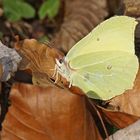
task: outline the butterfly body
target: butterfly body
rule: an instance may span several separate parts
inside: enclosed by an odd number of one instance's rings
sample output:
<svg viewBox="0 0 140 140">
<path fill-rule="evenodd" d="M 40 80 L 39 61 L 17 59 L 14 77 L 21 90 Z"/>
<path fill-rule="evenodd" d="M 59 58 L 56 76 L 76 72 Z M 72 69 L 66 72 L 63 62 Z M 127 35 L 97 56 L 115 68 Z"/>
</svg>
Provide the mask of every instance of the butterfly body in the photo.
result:
<svg viewBox="0 0 140 140">
<path fill-rule="evenodd" d="M 75 45 L 61 61 L 56 59 L 56 64 L 58 73 L 63 76 L 66 80 L 70 82 L 70 85 L 76 86 L 82 89 L 89 97 L 97 99 L 107 100 L 124 92 L 124 91 L 133 87 L 133 83 L 135 79 L 138 68 L 138 60 L 135 54 L 134 43 L 134 32 L 137 22 L 132 18 L 124 16 L 117 16 L 112 18 L 111 18 L 102 23 L 98 26 L 90 33 L 84 38 Z"/>
</svg>

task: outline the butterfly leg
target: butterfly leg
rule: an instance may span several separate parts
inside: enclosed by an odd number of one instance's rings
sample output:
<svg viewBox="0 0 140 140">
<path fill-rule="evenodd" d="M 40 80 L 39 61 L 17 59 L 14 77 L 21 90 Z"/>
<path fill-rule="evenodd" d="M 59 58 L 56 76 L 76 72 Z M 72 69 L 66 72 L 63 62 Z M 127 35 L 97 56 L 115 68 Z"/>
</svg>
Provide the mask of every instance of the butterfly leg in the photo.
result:
<svg viewBox="0 0 140 140">
<path fill-rule="evenodd" d="M 57 70 L 57 66 L 56 64 L 54 69 L 52 69 L 54 72 L 52 76 L 52 78 L 56 78 L 55 79 L 54 85 L 55 84 L 58 82 L 59 78 L 59 74 Z"/>
<path fill-rule="evenodd" d="M 56 75 L 55 73 L 56 77 L 55 82 L 54 81 L 55 85 L 58 81 L 59 79 L 59 74 L 57 70 L 56 71 Z"/>
<path fill-rule="evenodd" d="M 72 78 L 70 79 L 69 88 L 71 88 L 73 82 Z"/>
<path fill-rule="evenodd" d="M 54 72 L 52 76 L 53 79 L 56 75 L 57 73 L 57 66 L 56 64 L 54 69 L 52 69 Z"/>
</svg>

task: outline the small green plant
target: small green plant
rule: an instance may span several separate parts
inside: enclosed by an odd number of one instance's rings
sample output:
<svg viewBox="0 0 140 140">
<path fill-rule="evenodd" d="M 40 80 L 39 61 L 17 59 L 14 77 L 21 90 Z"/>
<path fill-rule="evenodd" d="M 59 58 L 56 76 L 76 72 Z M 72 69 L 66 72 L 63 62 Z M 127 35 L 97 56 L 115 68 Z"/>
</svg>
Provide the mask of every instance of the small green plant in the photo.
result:
<svg viewBox="0 0 140 140">
<path fill-rule="evenodd" d="M 3 3 L 4 13 L 8 20 L 12 21 L 16 21 L 21 19 L 22 18 L 33 18 L 35 15 L 35 11 L 33 7 L 29 4 L 23 0 L 13 0 L 15 1 L 11 0 L 3 0 Z"/>
<path fill-rule="evenodd" d="M 50 19 L 54 18 L 57 14 L 60 6 L 60 0 L 46 0 L 41 6 L 38 12 L 39 18 L 42 19 L 44 19 L 47 15 L 49 19 Z"/>
<path fill-rule="evenodd" d="M 27 4 L 26 0 L 3 0 L 3 4 L 4 14 L 7 19 L 11 21 L 17 21 L 23 19 L 21 18 L 26 18 L 26 19 L 35 17 L 35 8 L 28 3 Z M 60 0 L 45 0 L 40 7 L 38 13 L 40 19 L 44 19 L 47 15 L 49 19 L 50 19 L 54 18 L 57 14 L 60 6 Z"/>
</svg>

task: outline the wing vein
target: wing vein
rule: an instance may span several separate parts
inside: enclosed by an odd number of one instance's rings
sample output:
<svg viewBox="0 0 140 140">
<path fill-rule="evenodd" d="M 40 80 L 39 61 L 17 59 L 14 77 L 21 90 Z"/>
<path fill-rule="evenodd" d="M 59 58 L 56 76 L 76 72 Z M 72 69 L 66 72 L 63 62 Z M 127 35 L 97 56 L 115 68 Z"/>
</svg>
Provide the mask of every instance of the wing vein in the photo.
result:
<svg viewBox="0 0 140 140">
<path fill-rule="evenodd" d="M 117 57 L 112 57 L 108 59 L 102 60 L 104 61 L 99 61 L 94 63 L 85 65 L 78 68 L 79 69 L 81 69 L 87 67 L 92 66 L 103 63 L 107 61 L 111 60 L 122 57 L 124 56 L 115 56 Z"/>
</svg>

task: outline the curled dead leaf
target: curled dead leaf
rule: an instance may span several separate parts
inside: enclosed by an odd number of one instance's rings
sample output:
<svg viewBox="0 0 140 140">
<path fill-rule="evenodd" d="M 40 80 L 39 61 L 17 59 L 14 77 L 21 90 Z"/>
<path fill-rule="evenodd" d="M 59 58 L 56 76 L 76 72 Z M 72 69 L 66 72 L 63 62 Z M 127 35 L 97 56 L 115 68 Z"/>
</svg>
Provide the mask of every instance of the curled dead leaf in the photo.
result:
<svg viewBox="0 0 140 140">
<path fill-rule="evenodd" d="M 62 89 L 55 87 L 50 86 L 46 88 L 43 88 L 36 86 L 24 84 L 15 84 L 12 89 L 10 95 L 11 105 L 5 119 L 3 123 L 2 136 L 2 140 L 24 140 L 22 139 L 31 140 L 87 140 L 101 140 L 101 137 L 97 129 L 94 121 L 90 113 L 86 108 L 84 96 L 79 96 L 71 93 L 67 90 Z"/>
<path fill-rule="evenodd" d="M 55 77 L 52 77 L 55 71 L 55 58 L 58 58 L 63 55 L 60 51 L 54 48 L 51 48 L 50 46 L 43 43 L 41 43 L 34 39 L 26 39 L 22 41 L 17 41 L 19 42 L 15 43 L 15 47 L 18 51 L 22 58 L 22 60 L 19 67 L 20 70 L 28 70 L 28 69 L 32 71 L 33 78 L 33 82 L 35 85 L 46 86 L 50 85 L 51 83 L 51 78 L 55 80 Z"/>
</svg>

